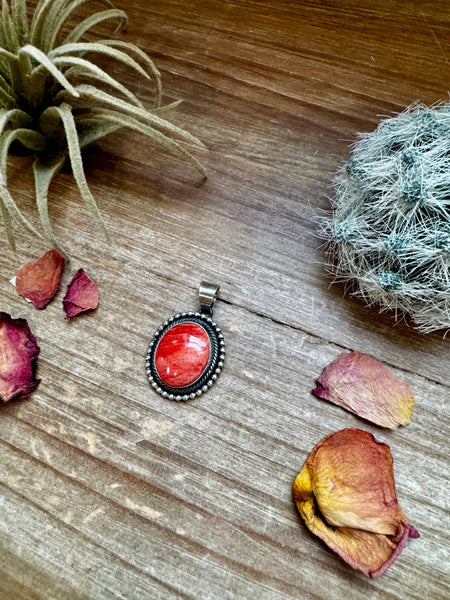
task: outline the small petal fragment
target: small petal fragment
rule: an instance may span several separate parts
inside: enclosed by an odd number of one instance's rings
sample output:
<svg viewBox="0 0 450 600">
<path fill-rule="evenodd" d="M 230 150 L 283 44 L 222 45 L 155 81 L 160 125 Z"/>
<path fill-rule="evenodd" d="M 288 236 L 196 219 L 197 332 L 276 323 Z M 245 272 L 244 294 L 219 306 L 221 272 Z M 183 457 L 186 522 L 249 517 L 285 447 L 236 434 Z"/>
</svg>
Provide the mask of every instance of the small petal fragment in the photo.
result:
<svg viewBox="0 0 450 600">
<path fill-rule="evenodd" d="M 83 269 L 79 269 L 67 287 L 67 292 L 63 300 L 63 306 L 66 313 L 66 320 L 82 312 L 88 311 L 97 308 L 99 300 L 98 289 L 97 284 L 88 277 Z"/>
<path fill-rule="evenodd" d="M 12 319 L 10 315 L 4 312 L 0 312 L 0 401 L 7 402 L 14 399 L 23 399 L 29 397 L 40 381 L 35 378 L 37 356 L 40 350 L 34 337 L 31 332 L 25 319 Z"/>
<path fill-rule="evenodd" d="M 340 406 L 375 424 L 392 429 L 409 423 L 415 402 L 412 390 L 408 384 L 397 377 L 383 365 L 368 355 L 357 352 L 343 353 L 334 361 L 324 369 L 320 377 L 316 380 L 317 386 L 311 393 Z"/>
<path fill-rule="evenodd" d="M 392 457 L 388 446 L 377 441 L 370 433 L 357 429 L 345 429 L 327 436 L 314 448 L 294 483 L 293 489 L 294 501 L 308 528 L 349 564 L 372 578 L 380 576 L 396 559 L 406 544 L 408 537 L 420 537 L 415 528 L 409 524 L 398 503 L 395 488 Z"/>
<path fill-rule="evenodd" d="M 64 264 L 64 259 L 62 255 L 55 250 L 50 250 L 43 255 L 40 259 L 23 265 L 17 272 L 15 276 L 15 285 L 17 292 L 35 305 L 39 309 L 43 309 L 50 301 L 54 296 L 59 288 L 61 276 Z"/>
</svg>

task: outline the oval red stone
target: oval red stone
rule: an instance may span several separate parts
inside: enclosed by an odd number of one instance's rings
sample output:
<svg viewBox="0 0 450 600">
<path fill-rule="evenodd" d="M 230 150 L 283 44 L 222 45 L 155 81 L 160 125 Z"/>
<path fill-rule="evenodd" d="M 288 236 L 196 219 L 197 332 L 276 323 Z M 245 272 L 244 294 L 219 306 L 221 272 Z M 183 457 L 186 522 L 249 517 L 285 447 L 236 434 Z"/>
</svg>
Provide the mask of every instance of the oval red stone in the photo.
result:
<svg viewBox="0 0 450 600">
<path fill-rule="evenodd" d="M 207 365 L 210 354 L 210 344 L 209 337 L 205 329 L 197 323 L 189 322 L 183 322 L 172 327 L 163 335 L 156 348 L 154 362 L 159 376 L 166 385 L 177 388 L 189 386 L 199 378 Z"/>
</svg>

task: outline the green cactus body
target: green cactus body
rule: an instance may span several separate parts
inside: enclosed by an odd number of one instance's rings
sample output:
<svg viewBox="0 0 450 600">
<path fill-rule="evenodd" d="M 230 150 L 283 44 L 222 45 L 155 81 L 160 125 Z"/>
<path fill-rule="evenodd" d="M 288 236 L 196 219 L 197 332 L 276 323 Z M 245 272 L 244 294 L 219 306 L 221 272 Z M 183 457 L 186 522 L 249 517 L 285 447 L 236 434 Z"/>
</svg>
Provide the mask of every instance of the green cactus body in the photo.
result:
<svg viewBox="0 0 450 600">
<path fill-rule="evenodd" d="M 321 233 L 326 238 L 336 280 L 353 282 L 355 293 L 363 297 L 369 305 L 378 304 L 382 310 L 391 309 L 397 314 L 408 313 L 417 327 L 424 332 L 450 328 L 450 105 L 446 104 L 431 108 L 416 104 L 395 117 L 383 120 L 374 132 L 362 135 L 355 145 L 350 159 L 347 164 L 337 175 L 331 215 L 321 220 Z"/>
</svg>

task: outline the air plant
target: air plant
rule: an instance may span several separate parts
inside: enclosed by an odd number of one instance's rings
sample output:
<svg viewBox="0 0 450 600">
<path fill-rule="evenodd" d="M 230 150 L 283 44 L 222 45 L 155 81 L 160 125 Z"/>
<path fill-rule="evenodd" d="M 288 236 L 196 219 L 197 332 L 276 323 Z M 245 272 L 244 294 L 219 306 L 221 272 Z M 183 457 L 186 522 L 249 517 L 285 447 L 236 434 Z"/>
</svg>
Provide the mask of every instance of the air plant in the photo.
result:
<svg viewBox="0 0 450 600">
<path fill-rule="evenodd" d="M 332 214 L 322 221 L 321 233 L 326 240 L 332 258 L 331 267 L 338 280 L 353 284 L 354 293 L 362 297 L 369 305 L 378 304 L 382 310 L 392 309 L 396 316 L 408 313 L 417 327 L 425 333 L 450 327 L 450 104 L 444 104 L 431 108 L 416 104 L 395 117 L 383 120 L 374 132 L 362 135 L 354 147 L 351 158 L 337 176 L 335 196 L 332 201 Z"/>
<path fill-rule="evenodd" d="M 89 0 L 39 0 L 32 16 L 27 16 L 27 0 L 2 0 L 0 18 L 0 212 L 10 244 L 14 247 L 12 220 L 16 221 L 35 234 L 40 235 L 21 212 L 7 187 L 7 161 L 9 152 L 18 146 L 35 157 L 33 165 L 37 207 L 45 235 L 59 251 L 64 252 L 52 229 L 48 208 L 48 192 L 51 181 L 69 157 L 73 174 L 83 200 L 93 217 L 105 232 L 105 228 L 95 200 L 89 189 L 83 167 L 81 149 L 120 128 L 128 128 L 143 134 L 191 164 L 204 176 L 205 172 L 201 164 L 180 142 L 193 146 L 204 147 L 197 138 L 166 120 L 165 113 L 179 103 L 162 106 L 161 76 L 151 59 L 134 44 L 114 39 L 103 39 L 93 42 L 80 40 L 96 26 L 110 22 L 117 24 L 116 32 L 127 23 L 127 15 L 108 0 L 96 0 L 105 8 L 82 19 L 77 25 L 67 29 L 72 18 Z M 120 63 L 153 84 L 154 105 L 148 110 L 135 94 L 93 61 L 105 57 L 111 61 L 112 67 Z"/>
</svg>

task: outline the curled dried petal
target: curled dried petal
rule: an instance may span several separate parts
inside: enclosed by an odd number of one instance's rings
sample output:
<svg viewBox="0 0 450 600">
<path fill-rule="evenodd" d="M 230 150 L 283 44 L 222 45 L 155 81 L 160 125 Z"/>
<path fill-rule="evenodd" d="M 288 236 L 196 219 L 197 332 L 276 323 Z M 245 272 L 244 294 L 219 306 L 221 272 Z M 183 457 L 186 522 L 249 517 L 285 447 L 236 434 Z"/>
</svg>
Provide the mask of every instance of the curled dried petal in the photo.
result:
<svg viewBox="0 0 450 600">
<path fill-rule="evenodd" d="M 324 369 L 321 375 L 317 380 L 317 386 L 312 392 L 315 396 L 325 399 L 354 413 L 361 417 L 381 426 L 394 429 L 400 425 L 406 425 L 410 420 L 415 400 L 409 384 L 397 377 L 386 367 L 370 356 L 357 352 L 343 353 L 334 361 Z"/>
<path fill-rule="evenodd" d="M 43 255 L 40 259 L 23 265 L 17 272 L 15 276 L 15 285 L 18 293 L 34 304 L 39 309 L 43 309 L 50 301 L 54 296 L 59 288 L 62 271 L 64 264 L 64 259 L 62 255 L 55 250 L 50 250 Z"/>
<path fill-rule="evenodd" d="M 66 320 L 82 312 L 88 311 L 97 308 L 99 300 L 97 284 L 88 277 L 83 269 L 79 269 L 67 287 L 67 292 L 63 300 L 63 306 L 66 313 Z"/>
<path fill-rule="evenodd" d="M 395 486 L 391 454 L 388 445 L 376 441 L 370 433 L 357 429 L 344 429 L 328 436 L 315 447 L 294 483 L 293 491 L 295 503 L 308 528 L 349 564 L 372 578 L 378 577 L 393 563 L 405 545 L 408 537 L 419 537 L 418 532 L 408 522 L 398 503 Z"/>
<path fill-rule="evenodd" d="M 25 319 L 12 319 L 10 315 L 4 312 L 0 312 L 0 400 L 7 402 L 13 399 L 19 399 L 28 398 L 40 382 L 35 377 L 37 358 L 40 350 L 34 337 Z"/>
</svg>

